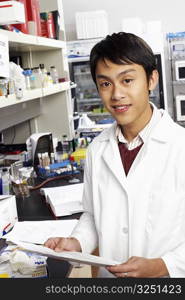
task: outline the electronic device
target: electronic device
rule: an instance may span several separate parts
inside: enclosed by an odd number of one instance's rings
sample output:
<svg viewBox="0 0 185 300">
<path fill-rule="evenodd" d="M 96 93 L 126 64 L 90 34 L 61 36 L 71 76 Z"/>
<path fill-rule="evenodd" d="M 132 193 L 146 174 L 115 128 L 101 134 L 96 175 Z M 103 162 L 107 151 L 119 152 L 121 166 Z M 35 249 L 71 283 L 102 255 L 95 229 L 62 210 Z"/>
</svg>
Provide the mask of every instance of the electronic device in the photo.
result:
<svg viewBox="0 0 185 300">
<path fill-rule="evenodd" d="M 185 60 L 179 60 L 181 61 L 176 61 L 175 64 L 175 77 L 177 81 L 184 80 L 185 80 Z"/>
<path fill-rule="evenodd" d="M 32 149 L 32 155 L 34 170 L 39 164 L 38 152 L 39 153 L 43 153 L 47 152 L 49 157 L 51 157 L 51 153 L 53 152 L 53 144 L 52 133 L 48 132 L 44 133 L 36 133 L 31 135 L 29 139 L 30 144 Z"/>
<path fill-rule="evenodd" d="M 172 55 L 173 57 L 178 56 L 184 56 L 185 54 L 185 42 L 182 40 L 178 41 L 172 41 L 171 44 L 171 49 Z"/>
<path fill-rule="evenodd" d="M 177 121 L 185 121 L 185 95 L 177 95 L 176 98 L 176 113 Z"/>
</svg>

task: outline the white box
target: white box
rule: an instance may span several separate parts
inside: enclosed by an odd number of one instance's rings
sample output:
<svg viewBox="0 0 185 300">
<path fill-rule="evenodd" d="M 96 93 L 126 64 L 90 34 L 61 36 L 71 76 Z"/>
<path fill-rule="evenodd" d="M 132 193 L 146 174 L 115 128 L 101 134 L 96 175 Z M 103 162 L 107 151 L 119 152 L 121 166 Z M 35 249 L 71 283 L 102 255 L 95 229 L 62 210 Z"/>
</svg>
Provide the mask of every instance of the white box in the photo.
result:
<svg viewBox="0 0 185 300">
<path fill-rule="evenodd" d="M 25 23 L 25 15 L 24 4 L 20 2 L 12 1 L 2 1 L 4 2 L 0 2 L 0 25 L 14 24 L 19 23 Z"/>
<path fill-rule="evenodd" d="M 0 195 L 0 238 L 11 229 L 18 220 L 17 209 L 16 203 L 16 199 L 14 195 Z"/>
<path fill-rule="evenodd" d="M 84 39 L 95 38 L 104 37 L 109 34 L 108 33 L 108 17 L 106 11 L 102 10 L 98 11 L 80 12 L 76 12 L 75 15 L 76 27 L 77 39 Z"/>
</svg>

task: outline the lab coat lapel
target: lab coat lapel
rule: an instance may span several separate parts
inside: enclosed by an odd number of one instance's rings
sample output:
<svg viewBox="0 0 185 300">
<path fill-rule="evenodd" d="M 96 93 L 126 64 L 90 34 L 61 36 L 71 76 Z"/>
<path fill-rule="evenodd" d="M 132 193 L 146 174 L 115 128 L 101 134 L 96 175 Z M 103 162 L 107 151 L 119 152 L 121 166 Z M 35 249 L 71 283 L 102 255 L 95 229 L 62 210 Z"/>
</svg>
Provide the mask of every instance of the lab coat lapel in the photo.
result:
<svg viewBox="0 0 185 300">
<path fill-rule="evenodd" d="M 102 156 L 103 158 L 103 159 L 110 170 L 110 171 L 118 181 L 123 189 L 126 190 L 127 185 L 126 182 L 126 177 L 124 169 L 122 164 L 121 157 L 119 151 L 118 144 L 116 140 L 112 138 L 107 142 L 107 145 L 104 152 Z"/>
<path fill-rule="evenodd" d="M 155 186 L 154 183 L 158 181 L 158 178 L 160 178 L 165 170 L 166 158 L 168 151 L 169 143 L 168 145 L 168 140 L 173 138 L 173 130 L 174 126 L 168 116 L 164 116 L 162 121 L 156 129 L 147 143 L 143 145 L 143 149 L 141 149 L 129 172 L 127 176 L 127 183 L 129 199 L 129 227 L 130 231 L 129 248 L 130 256 L 135 255 L 138 253 L 142 254 L 145 243 L 146 235 L 146 226 L 148 214 L 149 205 L 152 193 Z"/>
</svg>

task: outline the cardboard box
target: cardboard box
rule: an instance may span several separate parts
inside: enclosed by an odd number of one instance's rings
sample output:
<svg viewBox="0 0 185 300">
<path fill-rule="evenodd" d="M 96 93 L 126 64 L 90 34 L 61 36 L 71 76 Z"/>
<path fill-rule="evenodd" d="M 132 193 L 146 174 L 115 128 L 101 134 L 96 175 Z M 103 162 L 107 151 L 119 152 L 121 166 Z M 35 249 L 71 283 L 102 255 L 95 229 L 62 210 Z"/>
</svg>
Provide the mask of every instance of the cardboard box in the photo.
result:
<svg viewBox="0 0 185 300">
<path fill-rule="evenodd" d="M 12 24 L 21 23 L 25 23 L 25 14 L 24 7 L 23 3 L 22 3 L 15 1 L 2 1 L 4 2 L 0 2 L 0 25 Z"/>
</svg>

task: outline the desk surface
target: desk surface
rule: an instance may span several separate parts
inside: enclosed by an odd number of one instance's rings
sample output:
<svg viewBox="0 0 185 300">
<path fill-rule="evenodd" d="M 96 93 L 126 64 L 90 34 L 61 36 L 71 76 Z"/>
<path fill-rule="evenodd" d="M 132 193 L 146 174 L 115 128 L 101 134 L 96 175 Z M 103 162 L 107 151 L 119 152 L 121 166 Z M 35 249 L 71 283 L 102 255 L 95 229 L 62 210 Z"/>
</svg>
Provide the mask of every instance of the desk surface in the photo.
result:
<svg viewBox="0 0 185 300">
<path fill-rule="evenodd" d="M 30 196 L 26 198 L 18 197 L 16 199 L 17 205 L 18 217 L 19 221 L 28 221 L 35 220 L 33 221 L 44 220 L 51 220 L 55 219 L 51 212 L 49 206 L 46 204 L 45 199 L 40 193 L 40 189 L 36 189 L 38 190 L 34 190 L 30 191 Z M 44 185 L 44 187 L 53 187 L 70 184 L 68 183 L 69 178 L 67 179 L 57 179 L 49 182 Z M 81 214 L 77 213 L 79 214 L 74 214 L 70 216 L 60 217 L 60 219 L 74 219 L 78 218 Z M 83 176 L 81 173 L 74 176 L 79 179 L 81 183 L 83 179 L 82 176 Z M 40 183 L 39 180 L 38 183 Z"/>
<path fill-rule="evenodd" d="M 18 221 L 27 221 L 50 220 L 55 220 L 48 206 L 46 205 L 44 197 L 40 193 L 40 189 L 32 190 L 29 197 L 25 198 L 20 197 L 16 197 L 17 208 L 18 216 Z M 54 259 L 48 258 L 47 261 L 48 270 L 48 274 L 49 278 L 63 278 L 67 277 L 71 269 L 71 265 L 66 261 L 59 261 Z M 68 183 L 69 178 L 64 179 L 58 179 L 51 181 L 44 185 L 44 187 L 52 187 L 64 185 L 70 184 Z M 82 213 L 80 213 L 69 216 L 62 217 L 59 219 L 78 219 Z M 75 178 L 79 178 L 82 183 L 83 177 L 82 173 L 75 175 Z M 4 240 L 0 240 L 0 249 L 4 244 Z M 36 183 L 41 183 L 38 179 Z"/>
</svg>

